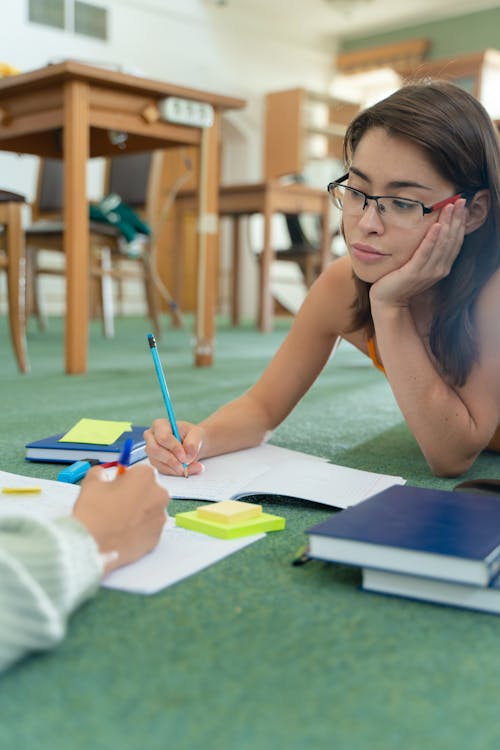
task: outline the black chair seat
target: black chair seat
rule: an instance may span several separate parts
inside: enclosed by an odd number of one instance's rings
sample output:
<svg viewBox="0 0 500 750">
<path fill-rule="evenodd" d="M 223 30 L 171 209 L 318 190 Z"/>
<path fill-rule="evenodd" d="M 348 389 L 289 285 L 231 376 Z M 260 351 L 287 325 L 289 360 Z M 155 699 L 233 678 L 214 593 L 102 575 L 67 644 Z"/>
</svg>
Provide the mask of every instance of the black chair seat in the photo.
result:
<svg viewBox="0 0 500 750">
<path fill-rule="evenodd" d="M 276 252 L 276 255 L 278 259 L 282 258 L 288 254 L 291 256 L 294 255 L 302 255 L 317 254 L 320 250 L 319 246 L 315 246 L 311 244 L 307 243 L 302 243 L 298 244 L 292 244 L 289 248 L 281 249 Z"/>
<path fill-rule="evenodd" d="M 64 226 L 63 222 L 57 221 L 41 220 L 31 224 L 26 228 L 25 232 L 27 239 L 31 236 L 43 236 L 47 237 L 54 236 L 54 237 L 61 236 L 64 230 Z M 91 234 L 95 234 L 116 239 L 120 237 L 120 232 L 116 227 L 107 224 L 103 222 L 89 221 L 89 230 Z"/>
<path fill-rule="evenodd" d="M 25 198 L 23 195 L 13 192 L 5 190 L 0 190 L 0 202 L 25 202 Z"/>
</svg>

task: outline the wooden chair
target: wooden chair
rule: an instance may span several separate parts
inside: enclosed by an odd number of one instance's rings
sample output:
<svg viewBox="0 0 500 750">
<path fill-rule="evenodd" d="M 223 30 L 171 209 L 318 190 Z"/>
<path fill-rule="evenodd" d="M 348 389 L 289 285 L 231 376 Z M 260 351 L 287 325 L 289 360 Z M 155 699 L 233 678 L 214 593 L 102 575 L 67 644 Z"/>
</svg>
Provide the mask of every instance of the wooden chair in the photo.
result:
<svg viewBox="0 0 500 750">
<path fill-rule="evenodd" d="M 115 226 L 97 221 L 89 221 L 92 289 L 98 287 L 105 335 L 112 336 L 114 331 L 113 319 L 112 284 L 113 280 L 120 283 L 128 278 L 139 278 L 143 283 L 148 312 L 155 334 L 160 336 L 160 326 L 154 279 L 155 232 L 147 241 L 140 256 L 136 258 L 125 257 L 120 249 L 121 234 Z M 37 287 L 38 276 L 47 274 L 64 275 L 64 270 L 59 267 L 41 265 L 38 261 L 39 250 L 63 250 L 63 236 L 64 226 L 62 220 L 63 196 L 63 161 L 54 159 L 40 160 L 36 199 L 32 207 L 32 224 L 26 228 L 26 237 L 28 264 L 28 305 L 30 310 L 35 313 L 42 327 L 45 323 Z M 112 157 L 106 164 L 105 193 L 117 193 L 124 202 L 138 212 L 150 227 L 154 227 L 160 208 L 160 182 L 163 154 L 159 151 L 135 154 L 126 154 Z"/>
<path fill-rule="evenodd" d="M 25 330 L 25 253 L 24 236 L 22 228 L 22 206 L 24 202 L 24 197 L 20 195 L 6 191 L 0 191 L 0 226 L 4 229 L 0 236 L 0 270 L 5 270 L 7 275 L 8 301 L 8 311 L 10 331 L 13 347 L 20 372 L 25 373 L 29 371 L 29 365 L 27 353 Z"/>
<path fill-rule="evenodd" d="M 279 252 L 276 259 L 295 262 L 299 267 L 304 277 L 306 287 L 309 288 L 315 280 L 321 271 L 321 247 L 319 242 L 313 242 L 307 238 L 301 225 L 299 214 L 285 214 L 285 219 L 288 232 L 290 239 L 290 247 Z"/>
</svg>

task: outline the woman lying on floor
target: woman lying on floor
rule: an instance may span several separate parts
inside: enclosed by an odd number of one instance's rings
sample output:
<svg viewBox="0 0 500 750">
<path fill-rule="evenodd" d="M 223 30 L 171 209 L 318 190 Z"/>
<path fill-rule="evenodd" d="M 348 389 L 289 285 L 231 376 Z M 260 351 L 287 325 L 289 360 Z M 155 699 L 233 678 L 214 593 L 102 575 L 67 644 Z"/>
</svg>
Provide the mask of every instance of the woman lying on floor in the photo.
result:
<svg viewBox="0 0 500 750">
<path fill-rule="evenodd" d="M 179 422 L 182 445 L 173 437 L 167 420 L 157 419 L 146 433 L 148 456 L 162 473 L 181 474 L 186 461 L 192 474 L 200 471 L 202 458 L 259 444 L 286 417 L 318 377 L 339 337 L 346 339 L 371 358 L 384 371 L 399 406 L 430 467 L 435 475 L 452 476 L 464 473 L 486 447 L 500 449 L 500 158 L 496 129 L 484 108 L 474 97 L 449 82 L 410 84 L 356 116 L 347 129 L 344 146 L 346 173 L 328 186 L 334 204 L 342 213 L 342 227 L 349 254 L 331 264 L 313 285 L 284 343 L 256 384 L 247 392 L 197 425 Z"/>
</svg>

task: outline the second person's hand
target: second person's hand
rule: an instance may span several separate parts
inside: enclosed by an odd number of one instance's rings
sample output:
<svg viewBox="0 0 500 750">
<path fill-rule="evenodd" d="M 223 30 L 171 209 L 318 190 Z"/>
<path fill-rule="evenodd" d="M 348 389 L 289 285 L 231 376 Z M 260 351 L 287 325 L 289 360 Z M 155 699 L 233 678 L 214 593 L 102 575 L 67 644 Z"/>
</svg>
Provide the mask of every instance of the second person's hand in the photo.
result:
<svg viewBox="0 0 500 750">
<path fill-rule="evenodd" d="M 179 420 L 177 424 L 182 443 L 177 440 L 173 434 L 169 421 L 165 419 L 157 419 L 152 423 L 151 427 L 144 432 L 144 437 L 146 441 L 146 452 L 151 463 L 160 473 L 178 476 L 184 475 L 184 464 L 187 464 L 188 475 L 200 474 L 204 468 L 198 459 L 202 448 L 204 436 L 204 430 L 196 425 Z"/>
<path fill-rule="evenodd" d="M 83 524 L 94 538 L 102 554 L 114 553 L 104 572 L 108 573 L 115 568 L 135 561 L 154 548 L 158 542 L 167 517 L 166 508 L 169 501 L 169 493 L 157 483 L 154 471 L 147 465 L 137 465 L 112 481 L 107 476 L 102 467 L 96 466 L 91 469 L 82 484 L 81 490 L 73 511 L 73 516 Z"/>
</svg>

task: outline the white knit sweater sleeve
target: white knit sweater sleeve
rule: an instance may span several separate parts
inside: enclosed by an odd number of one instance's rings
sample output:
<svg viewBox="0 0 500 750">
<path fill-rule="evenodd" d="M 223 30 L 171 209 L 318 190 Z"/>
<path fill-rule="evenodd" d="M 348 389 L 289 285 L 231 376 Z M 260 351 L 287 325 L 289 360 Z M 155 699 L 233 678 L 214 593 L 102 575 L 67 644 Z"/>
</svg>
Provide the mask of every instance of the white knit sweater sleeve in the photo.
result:
<svg viewBox="0 0 500 750">
<path fill-rule="evenodd" d="M 73 518 L 65 518 L 54 521 L 36 519 L 23 516 L 0 517 L 0 672 L 29 651 L 49 649 L 61 641 L 65 634 L 68 615 L 96 591 L 103 571 L 103 564 L 95 541 L 80 522 Z"/>
</svg>

